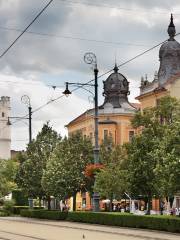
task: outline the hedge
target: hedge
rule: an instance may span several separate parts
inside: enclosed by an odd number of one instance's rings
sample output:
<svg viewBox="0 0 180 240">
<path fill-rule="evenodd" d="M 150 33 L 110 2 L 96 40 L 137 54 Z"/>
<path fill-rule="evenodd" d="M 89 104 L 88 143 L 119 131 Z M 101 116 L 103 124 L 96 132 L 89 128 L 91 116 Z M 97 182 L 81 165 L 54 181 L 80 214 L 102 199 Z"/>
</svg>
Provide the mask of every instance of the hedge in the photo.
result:
<svg viewBox="0 0 180 240">
<path fill-rule="evenodd" d="M 62 212 L 58 211 L 38 210 L 22 210 L 21 212 L 21 216 L 26 217 L 39 218 L 55 220 L 64 220 L 78 222 L 96 224 L 106 225 L 111 226 L 115 226 L 135 228 L 142 228 L 147 229 L 164 231 L 180 233 L 180 218 L 171 216 L 140 216 L 129 214 L 122 214 L 104 213 L 82 212 Z"/>
<path fill-rule="evenodd" d="M 4 211 L 0 211 L 0 217 L 10 216 L 9 215 L 8 213 Z"/>
<path fill-rule="evenodd" d="M 48 210 L 33 210 L 30 209 L 26 210 L 22 210 L 20 211 L 20 215 L 24 217 L 37 218 L 43 219 L 58 220 L 65 220 L 67 217 L 67 212 L 62 212 L 55 210 L 50 211 Z"/>
<path fill-rule="evenodd" d="M 164 231 L 175 232 L 180 233 L 180 218 L 176 217 L 168 216 L 170 217 L 158 216 L 140 216 L 129 214 L 116 214 L 104 213 L 82 212 L 69 212 L 68 215 L 67 220 L 71 221 L 87 223 L 98 224 L 113 226 L 127 227 L 136 228 L 141 228 L 157 230 Z"/>
</svg>

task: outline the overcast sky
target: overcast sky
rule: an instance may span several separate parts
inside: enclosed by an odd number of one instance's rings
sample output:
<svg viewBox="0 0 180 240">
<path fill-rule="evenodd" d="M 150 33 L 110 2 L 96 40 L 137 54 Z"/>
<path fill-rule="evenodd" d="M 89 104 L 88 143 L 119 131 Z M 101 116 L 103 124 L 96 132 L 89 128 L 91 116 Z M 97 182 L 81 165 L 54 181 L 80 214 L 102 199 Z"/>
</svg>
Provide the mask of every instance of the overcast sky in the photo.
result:
<svg viewBox="0 0 180 240">
<path fill-rule="evenodd" d="M 31 104 L 33 110 L 53 99 L 61 95 L 64 87 L 64 81 L 85 83 L 93 78 L 93 72 L 91 66 L 84 63 L 83 59 L 85 52 L 92 52 L 96 54 L 100 76 L 114 67 L 115 57 L 118 65 L 168 38 L 167 29 L 171 13 L 174 13 L 174 21 L 177 33 L 180 32 L 180 1 L 176 0 L 152 0 L 150 1 L 140 0 L 54 0 L 42 15 L 19 40 L 0 60 L 0 96 L 11 96 L 11 116 L 24 116 L 27 112 L 27 107 L 21 103 L 21 95 L 28 95 L 31 99 Z M 5 50 L 20 33 L 32 20 L 41 9 L 47 4 L 48 0 L 0 0 L 0 55 Z M 93 106 L 92 97 L 87 91 L 77 91 L 68 98 L 64 97 L 50 104 L 33 114 L 33 136 L 34 138 L 45 122 L 49 120 L 54 128 L 63 135 L 66 133 L 65 125 L 84 111 Z M 156 49 L 123 66 L 118 70 L 129 80 L 131 89 L 130 101 L 133 102 L 135 97 L 139 94 L 139 88 L 141 76 L 147 75 L 149 80 L 153 80 L 154 72 L 158 70 L 159 66 L 158 52 L 159 48 Z M 12 125 L 12 149 L 19 150 L 24 149 L 28 141 L 28 128 L 26 120 Z M 101 104 L 103 100 L 102 93 L 102 81 L 106 79 L 109 75 L 99 78 L 99 101 Z M 51 86 L 59 86 L 54 90 Z M 179 35 L 175 39 L 180 40 Z"/>
</svg>

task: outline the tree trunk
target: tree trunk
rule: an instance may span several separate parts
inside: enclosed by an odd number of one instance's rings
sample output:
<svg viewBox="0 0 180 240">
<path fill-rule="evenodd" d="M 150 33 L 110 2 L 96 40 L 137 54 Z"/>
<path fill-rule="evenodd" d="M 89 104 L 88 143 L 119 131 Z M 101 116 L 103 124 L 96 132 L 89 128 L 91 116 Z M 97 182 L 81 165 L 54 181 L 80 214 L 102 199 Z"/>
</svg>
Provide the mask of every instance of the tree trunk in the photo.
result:
<svg viewBox="0 0 180 240">
<path fill-rule="evenodd" d="M 39 207 L 41 207 L 41 202 L 42 198 L 40 196 L 39 198 Z"/>
<path fill-rule="evenodd" d="M 51 199 L 49 195 L 47 202 L 48 200 L 48 210 L 51 210 Z"/>
<path fill-rule="evenodd" d="M 73 195 L 73 211 L 76 211 L 76 193 L 77 195 L 76 191 Z"/>
<path fill-rule="evenodd" d="M 111 195 L 110 200 L 109 207 L 109 211 L 112 212 L 113 211 L 112 200 L 113 202 L 113 197 Z"/>
<path fill-rule="evenodd" d="M 151 206 L 152 200 L 152 196 L 150 195 L 148 195 L 148 204 L 147 211 L 147 215 L 150 215 Z"/>
</svg>

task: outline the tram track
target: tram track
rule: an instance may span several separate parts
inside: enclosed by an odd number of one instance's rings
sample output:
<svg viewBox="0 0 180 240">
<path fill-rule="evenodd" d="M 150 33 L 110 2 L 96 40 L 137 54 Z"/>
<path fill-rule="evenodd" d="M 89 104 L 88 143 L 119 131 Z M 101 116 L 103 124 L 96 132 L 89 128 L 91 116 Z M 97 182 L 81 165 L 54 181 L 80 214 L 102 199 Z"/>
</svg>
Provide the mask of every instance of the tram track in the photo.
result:
<svg viewBox="0 0 180 240">
<path fill-rule="evenodd" d="M 179 234 L 168 234 L 168 232 L 166 236 L 154 236 L 152 235 L 157 232 L 154 231 L 149 231 L 148 236 L 145 230 L 143 235 L 139 233 L 137 229 L 126 229 L 128 228 L 121 229 L 125 231 L 119 233 L 118 228 L 114 227 L 108 229 L 103 226 L 93 225 L 81 224 L 77 224 L 73 225 L 67 222 L 61 223 L 62 225 L 58 224 L 57 222 L 47 221 L 40 221 L 33 219 L 25 219 L 21 218 L 14 219 L 0 218 L 0 222 L 13 222 L 20 223 L 28 225 L 33 225 L 41 227 L 51 228 L 51 231 L 53 227 L 54 228 L 53 233 L 55 229 L 55 228 L 61 230 L 59 229 L 66 230 L 75 230 L 80 231 L 80 232 L 89 234 L 94 232 L 95 233 L 99 234 L 112 235 L 132 239 L 132 238 L 136 239 L 149 240 L 167 240 L 171 239 L 171 236 L 179 236 Z M 7 231 L 9 230 L 8 228 L 6 232 L 4 229 L 0 228 L 0 240 L 16 240 L 14 239 L 21 240 L 51 240 L 51 235 L 48 239 L 44 235 L 45 239 L 40 236 L 35 236 L 19 232 L 19 233 L 15 231 Z"/>
<path fill-rule="evenodd" d="M 14 236 L 19 237 L 23 237 L 23 240 L 30 240 L 28 239 L 33 240 L 31 239 L 38 240 L 50 240 L 45 238 L 36 237 L 32 235 L 29 235 L 17 233 L 8 231 L 0 230 L 0 240 L 13 240 L 15 239 Z M 9 234 L 7 235 L 12 235 L 12 239 L 11 237 L 1 236 L 1 233 L 6 235 Z"/>
</svg>

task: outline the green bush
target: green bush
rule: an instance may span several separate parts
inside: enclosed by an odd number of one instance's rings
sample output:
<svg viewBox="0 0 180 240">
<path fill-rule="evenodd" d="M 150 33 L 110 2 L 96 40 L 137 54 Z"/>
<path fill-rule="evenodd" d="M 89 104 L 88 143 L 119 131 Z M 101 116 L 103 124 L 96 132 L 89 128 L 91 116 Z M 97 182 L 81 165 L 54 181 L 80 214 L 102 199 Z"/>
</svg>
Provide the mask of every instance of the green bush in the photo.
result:
<svg viewBox="0 0 180 240">
<path fill-rule="evenodd" d="M 61 212 L 56 210 L 52 211 L 44 210 L 32 210 L 28 209 L 30 210 L 21 210 L 21 216 L 26 217 L 45 219 L 58 220 L 66 220 L 70 221 L 88 223 L 105 225 L 114 226 L 126 227 L 137 228 L 151 229 L 156 230 L 173 232 L 180 233 L 180 218 L 171 216 L 139 216 L 125 213 L 121 214 L 105 213 L 81 212 Z"/>
<path fill-rule="evenodd" d="M 8 213 L 8 214 L 13 213 L 13 207 L 15 203 L 15 201 L 13 200 L 6 200 L 5 202 L 4 200 L 3 210 Z"/>
<path fill-rule="evenodd" d="M 25 209 L 29 209 L 29 206 L 13 206 L 13 208 L 12 213 L 18 215 L 19 215 L 21 210 Z"/>
<path fill-rule="evenodd" d="M 140 216 L 128 214 L 116 214 L 104 213 L 82 212 L 70 212 L 69 211 L 67 220 L 72 221 L 88 223 L 107 225 L 114 226 L 128 227 L 137 228 L 142 228 L 158 230 L 163 231 L 176 232 L 180 232 L 180 218 L 169 216 L 170 217 L 152 216 Z"/>
<path fill-rule="evenodd" d="M 0 217 L 10 216 L 8 215 L 10 214 L 4 211 L 0 211 Z"/>
<path fill-rule="evenodd" d="M 30 210 L 22 210 L 20 211 L 20 215 L 24 217 L 36 218 L 43 219 L 60 220 L 65 220 L 67 217 L 67 212 L 62 212 L 55 210 L 50 211 L 48 210 L 34 210 L 28 209 Z"/>
</svg>

